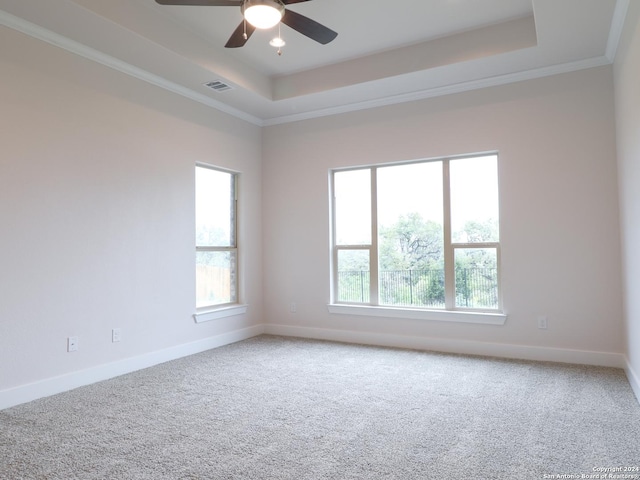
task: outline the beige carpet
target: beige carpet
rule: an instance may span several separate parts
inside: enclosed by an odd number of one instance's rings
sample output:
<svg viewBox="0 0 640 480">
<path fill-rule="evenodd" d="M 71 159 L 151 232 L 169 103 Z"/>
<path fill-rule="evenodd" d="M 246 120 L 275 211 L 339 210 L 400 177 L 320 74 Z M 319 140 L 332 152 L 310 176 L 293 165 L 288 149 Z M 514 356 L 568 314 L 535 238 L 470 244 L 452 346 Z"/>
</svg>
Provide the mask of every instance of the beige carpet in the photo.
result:
<svg viewBox="0 0 640 480">
<path fill-rule="evenodd" d="M 262 336 L 0 412 L 0 479 L 367 479 L 541 479 L 561 475 L 590 475 L 596 468 L 640 466 L 640 409 L 622 370 L 471 357 L 266 336 Z"/>
</svg>

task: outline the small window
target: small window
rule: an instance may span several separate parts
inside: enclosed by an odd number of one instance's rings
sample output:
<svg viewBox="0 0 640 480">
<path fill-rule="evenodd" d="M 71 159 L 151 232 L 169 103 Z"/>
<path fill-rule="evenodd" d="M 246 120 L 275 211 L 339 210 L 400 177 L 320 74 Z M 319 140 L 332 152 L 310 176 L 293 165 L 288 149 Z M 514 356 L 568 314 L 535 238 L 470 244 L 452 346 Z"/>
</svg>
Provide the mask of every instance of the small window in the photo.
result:
<svg viewBox="0 0 640 480">
<path fill-rule="evenodd" d="M 442 159 L 332 171 L 333 208 L 332 303 L 453 310 L 501 311 L 499 277 L 499 214 L 497 168 L 497 154 Z"/>
<path fill-rule="evenodd" d="M 196 308 L 219 306 L 238 303 L 238 281 L 237 274 L 238 269 L 237 228 L 237 174 L 198 164 L 196 168 Z"/>
</svg>

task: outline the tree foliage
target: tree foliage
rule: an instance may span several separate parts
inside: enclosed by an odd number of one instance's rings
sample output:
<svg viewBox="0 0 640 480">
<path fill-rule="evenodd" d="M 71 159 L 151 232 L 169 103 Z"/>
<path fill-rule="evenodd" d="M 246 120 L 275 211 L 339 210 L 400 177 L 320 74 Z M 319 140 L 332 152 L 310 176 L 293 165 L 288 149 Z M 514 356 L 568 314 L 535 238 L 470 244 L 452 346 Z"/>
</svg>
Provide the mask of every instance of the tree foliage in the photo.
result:
<svg viewBox="0 0 640 480">
<path fill-rule="evenodd" d="M 390 305 L 413 305 L 440 308 L 444 306 L 445 293 L 444 282 L 444 227 L 437 222 L 424 219 L 418 212 L 400 216 L 394 224 L 380 227 L 379 236 L 379 287 L 380 303 Z M 493 308 L 497 303 L 497 259 L 493 248 L 456 248 L 455 256 L 456 305 L 479 308 Z M 369 266 L 368 251 L 344 251 L 339 262 L 339 271 L 343 274 L 339 283 L 339 298 L 343 301 L 368 302 L 369 278 L 368 274 Z M 488 220 L 484 222 L 468 221 L 459 232 L 454 232 L 454 240 L 463 243 L 483 243 L 498 241 L 498 221 Z"/>
<path fill-rule="evenodd" d="M 386 270 L 424 270 L 437 267 L 442 265 L 444 248 L 442 225 L 430 220 L 425 221 L 419 213 L 412 213 L 400 216 L 396 223 L 388 227 L 381 227 L 379 234 L 380 240 L 380 268 Z"/>
<path fill-rule="evenodd" d="M 496 219 L 489 219 L 483 222 L 473 221 L 467 221 L 460 232 L 454 232 L 454 241 L 458 241 L 462 243 L 472 243 L 497 242 L 499 238 L 498 229 L 498 223 Z"/>
</svg>

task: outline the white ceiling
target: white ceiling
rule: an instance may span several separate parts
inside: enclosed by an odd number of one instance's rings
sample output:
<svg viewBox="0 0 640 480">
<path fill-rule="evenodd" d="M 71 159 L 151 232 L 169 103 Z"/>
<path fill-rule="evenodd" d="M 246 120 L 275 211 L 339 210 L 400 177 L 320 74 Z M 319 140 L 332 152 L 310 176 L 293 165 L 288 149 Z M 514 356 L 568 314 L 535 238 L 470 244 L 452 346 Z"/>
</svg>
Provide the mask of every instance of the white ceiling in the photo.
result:
<svg viewBox="0 0 640 480">
<path fill-rule="evenodd" d="M 281 58 L 276 57 L 276 50 L 267 43 L 277 32 L 277 28 L 265 31 L 257 31 L 245 47 L 234 53 L 242 60 L 250 64 L 266 75 L 282 75 L 335 63 L 390 49 L 394 49 L 482 26 L 533 14 L 531 0 L 468 0 L 446 1 L 404 0 L 400 2 L 402 11 L 388 11 L 389 0 L 385 2 L 366 0 L 315 0 L 291 5 L 286 8 L 309 17 L 340 33 L 332 43 L 325 46 L 315 43 L 283 24 L 281 34 L 288 43 Z M 234 7 L 194 7 L 162 6 L 152 2 L 147 2 L 151 8 L 177 20 L 186 27 L 214 45 L 220 46 L 225 44 L 232 31 L 242 21 L 241 9 Z"/>
<path fill-rule="evenodd" d="M 256 31 L 243 48 L 225 50 L 224 45 L 242 18 L 239 7 L 162 6 L 151 0 L 0 0 L 0 23 L 261 126 L 435 96 L 612 63 L 629 0 L 379 0 L 316 0 L 294 4 L 286 7 L 311 18 L 338 32 L 338 37 L 327 45 L 321 45 L 283 25 L 282 36 L 287 42 L 280 57 L 268 43 L 278 30 Z M 234 89 L 219 93 L 202 86 L 210 80 L 223 80 Z"/>
</svg>

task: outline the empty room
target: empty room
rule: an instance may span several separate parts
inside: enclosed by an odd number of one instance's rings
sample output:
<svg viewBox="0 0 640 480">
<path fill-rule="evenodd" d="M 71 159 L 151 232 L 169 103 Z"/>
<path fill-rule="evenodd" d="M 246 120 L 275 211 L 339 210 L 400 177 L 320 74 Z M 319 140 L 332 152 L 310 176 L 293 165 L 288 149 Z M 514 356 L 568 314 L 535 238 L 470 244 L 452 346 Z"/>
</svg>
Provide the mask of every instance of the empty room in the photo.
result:
<svg viewBox="0 0 640 480">
<path fill-rule="evenodd" d="M 514 479 L 611 478 L 640 479 L 640 154 L 640 0 L 621 0 L 0 0 L 0 479 Z"/>
</svg>

